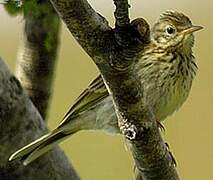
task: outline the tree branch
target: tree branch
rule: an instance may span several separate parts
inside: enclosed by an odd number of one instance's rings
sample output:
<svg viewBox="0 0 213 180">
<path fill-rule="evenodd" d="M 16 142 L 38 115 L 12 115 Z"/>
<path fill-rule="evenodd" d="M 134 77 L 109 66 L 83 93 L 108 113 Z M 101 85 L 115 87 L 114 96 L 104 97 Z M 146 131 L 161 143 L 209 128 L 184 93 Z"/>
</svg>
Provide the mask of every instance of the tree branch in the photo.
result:
<svg viewBox="0 0 213 180">
<path fill-rule="evenodd" d="M 140 127 L 136 128 L 137 132 L 139 136 L 134 139 L 129 141 L 131 145 L 132 152 L 136 165 L 136 166 L 139 171 L 140 177 L 139 179 L 157 180 L 156 179 L 162 180 L 166 179 L 177 180 L 179 179 L 173 159 L 172 154 L 168 151 L 167 147 L 162 139 L 159 132 L 158 133 L 158 128 L 153 125 L 150 125 L 152 126 L 146 128 L 142 127 L 143 128 Z M 135 125 L 135 122 L 134 124 L 131 125 Z M 145 142 L 143 141 L 146 140 Z"/>
<path fill-rule="evenodd" d="M 93 10 L 92 8 L 86 0 L 51 0 L 55 8 L 59 14 L 59 15 L 65 23 L 69 30 L 77 41 L 79 42 L 84 49 L 90 56 L 94 56 L 94 52 L 95 54 L 100 52 L 100 42 L 101 44 L 100 39 L 102 39 L 103 33 L 104 32 L 111 29 L 108 24 L 108 23 L 105 18 Z"/>
<path fill-rule="evenodd" d="M 128 9 L 129 7 L 128 0 L 114 0 L 114 3 L 116 7 L 115 13 L 114 14 L 116 22 L 115 24 L 117 25 L 115 26 L 122 27 L 128 26 L 130 22 Z"/>
<path fill-rule="evenodd" d="M 27 92 L 32 101 L 39 111 L 45 121 L 48 108 L 49 101 L 51 96 L 53 78 L 57 57 L 57 51 L 59 44 L 58 40 L 60 25 L 60 21 L 57 15 L 50 2 L 46 0 L 43 0 L 38 2 L 30 0 L 31 1 L 25 1 L 24 6 L 25 9 L 24 14 L 25 22 L 23 43 L 19 51 L 17 64 L 16 67 L 16 74 L 22 85 Z M 31 4 L 34 3 L 34 5 Z"/>
<path fill-rule="evenodd" d="M 20 161 L 16 161 L 10 162 L 8 160 L 9 156 L 21 147 L 36 139 L 48 131 L 41 117 L 35 108 L 22 88 L 19 82 L 9 71 L 5 64 L 4 64 L 0 58 L 0 101 L 1 99 L 0 108 L 0 175 L 0 179 L 14 179 L 18 180 L 29 179 L 35 179 L 39 180 L 48 179 L 64 180 L 71 179 L 78 180 L 79 178 L 75 171 L 68 161 L 64 153 L 58 148 L 56 148 L 51 152 L 42 157 L 37 161 L 33 163 L 28 166 L 23 166 Z"/>
<path fill-rule="evenodd" d="M 156 120 L 150 111 L 150 107 L 143 102 L 144 89 L 142 83 L 135 70 L 136 65 L 144 48 L 149 41 L 149 27 L 144 20 L 135 27 L 134 22 L 123 31 L 120 31 L 120 26 L 126 26 L 128 17 L 125 9 L 127 8 L 126 1 L 117 1 L 117 8 L 121 8 L 124 2 L 124 13 L 115 13 L 116 23 L 120 25 L 113 30 L 110 30 L 106 24 L 89 5 L 86 0 L 52 0 L 54 6 L 60 14 L 65 23 L 68 27 L 70 31 L 85 50 L 92 58 L 98 67 L 104 77 L 105 83 L 112 96 L 121 131 L 129 141 L 137 169 L 140 171 L 140 176 L 145 180 L 175 180 L 179 179 L 174 165 L 172 159 L 171 155 L 162 139 L 156 123 Z M 122 12 L 122 7 L 121 10 L 117 9 L 116 12 Z M 143 24 L 143 26 L 139 28 L 139 24 Z M 101 51 L 103 46 L 105 51 Z"/>
</svg>

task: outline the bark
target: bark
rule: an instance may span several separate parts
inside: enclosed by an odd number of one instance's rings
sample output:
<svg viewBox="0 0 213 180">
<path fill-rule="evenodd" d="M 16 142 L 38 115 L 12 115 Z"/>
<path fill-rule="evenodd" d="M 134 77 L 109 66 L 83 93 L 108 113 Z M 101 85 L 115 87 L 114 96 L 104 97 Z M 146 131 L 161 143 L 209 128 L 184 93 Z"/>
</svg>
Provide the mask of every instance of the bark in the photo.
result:
<svg viewBox="0 0 213 180">
<path fill-rule="evenodd" d="M 22 44 L 19 51 L 17 64 L 16 67 L 16 74 L 22 85 L 27 92 L 32 101 L 45 121 L 47 114 L 48 106 L 52 92 L 52 87 L 54 76 L 55 68 L 57 57 L 57 52 L 59 44 L 59 37 L 60 21 L 57 14 L 48 0 L 42 0 L 38 2 L 33 0 L 29 0 L 24 2 L 24 16 L 25 22 L 23 36 Z"/>
<path fill-rule="evenodd" d="M 129 18 L 129 14 L 128 10 L 129 6 L 128 1 L 124 0 L 126 1 L 120 0 L 114 0 L 114 5 L 115 3 L 116 9 L 114 14 L 116 21 L 116 23 L 115 21 L 116 26 L 120 27 L 124 27 L 129 25 L 130 20 Z"/>
<path fill-rule="evenodd" d="M 157 126 L 156 121 L 152 114 L 149 107 L 141 108 L 143 92 L 142 84 L 135 73 L 134 69 L 134 65 L 137 61 L 140 53 L 149 41 L 149 27 L 145 20 L 141 19 L 137 22 L 129 24 L 127 0 L 114 0 L 116 5 L 116 11 L 115 15 L 116 21 L 116 25 L 115 29 L 110 28 L 105 19 L 93 10 L 86 0 L 51 0 L 54 6 L 72 34 L 79 43 L 90 56 L 98 67 L 104 79 L 109 91 L 113 98 L 116 112 L 118 118 L 121 131 L 128 140 L 131 146 L 132 153 L 135 161 L 136 167 L 139 171 L 141 179 L 146 180 L 175 180 L 179 179 L 171 154 L 163 141 Z"/>
<path fill-rule="evenodd" d="M 7 162 L 10 155 L 20 148 L 44 134 L 47 133 L 47 129 L 39 113 L 34 106 L 21 86 L 20 82 L 11 74 L 6 66 L 0 58 L 0 119 L 1 123 L 0 130 L 0 179 L 4 180 L 8 179 L 9 180 L 21 180 L 25 179 L 32 180 L 34 179 L 39 180 L 49 179 L 62 180 L 74 179 L 75 180 L 79 179 L 77 174 L 71 165 L 63 152 L 58 148 L 56 148 L 52 151 L 39 159 L 28 166 L 23 166 L 20 161 Z"/>
</svg>

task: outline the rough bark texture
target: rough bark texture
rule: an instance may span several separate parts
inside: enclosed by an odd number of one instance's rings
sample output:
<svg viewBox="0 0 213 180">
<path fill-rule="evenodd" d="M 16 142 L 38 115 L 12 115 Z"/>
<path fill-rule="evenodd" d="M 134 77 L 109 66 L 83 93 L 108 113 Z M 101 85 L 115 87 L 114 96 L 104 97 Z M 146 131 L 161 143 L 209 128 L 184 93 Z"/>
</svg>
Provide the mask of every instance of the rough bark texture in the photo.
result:
<svg viewBox="0 0 213 180">
<path fill-rule="evenodd" d="M 58 148 L 56 148 L 52 151 L 39 159 L 28 166 L 23 166 L 20 161 L 8 162 L 9 156 L 21 147 L 36 139 L 48 131 L 40 115 L 30 100 L 21 86 L 19 81 L 11 74 L 5 64 L 0 60 L 0 127 L 0 180 L 21 180 L 25 179 L 30 180 L 36 179 L 37 180 L 51 179 L 58 180 L 68 180 L 72 179 L 77 180 L 79 178 L 75 171 L 70 164 L 67 159 L 63 152 Z"/>
<path fill-rule="evenodd" d="M 116 9 L 114 14 L 116 21 L 116 23 L 115 21 L 116 26 L 121 27 L 126 27 L 124 26 L 129 25 L 130 20 L 129 17 L 129 13 L 128 11 L 129 5 L 127 0 L 114 0 L 114 5 L 115 3 Z"/>
<path fill-rule="evenodd" d="M 121 131 L 129 141 L 134 159 L 141 178 L 144 180 L 175 180 L 179 179 L 171 155 L 162 139 L 155 120 L 152 116 L 152 112 L 149 111 L 149 107 L 142 109 L 140 105 L 143 94 L 143 89 L 140 81 L 134 71 L 134 64 L 136 63 L 143 48 L 149 40 L 149 28 L 146 22 L 142 19 L 136 22 L 129 24 L 127 0 L 114 0 L 116 7 L 116 11 L 115 15 L 116 21 L 116 25 L 115 30 L 109 27 L 105 19 L 93 10 L 86 0 L 51 0 L 56 9 L 72 34 L 90 56 L 96 64 L 104 77 L 105 83 L 113 97 L 116 113 L 118 117 Z"/>
<path fill-rule="evenodd" d="M 30 0 L 24 2 L 24 15 L 25 23 L 24 28 L 23 39 L 22 44 L 19 51 L 17 64 L 16 67 L 16 74 L 22 85 L 26 90 L 32 101 L 39 111 L 44 120 L 47 119 L 46 117 L 49 103 L 52 92 L 52 86 L 55 69 L 56 61 L 57 50 L 59 45 L 59 40 L 58 40 L 60 25 L 60 21 L 57 14 L 53 8 L 50 2 L 46 0 L 42 0 L 38 2 L 34 0 Z"/>
</svg>

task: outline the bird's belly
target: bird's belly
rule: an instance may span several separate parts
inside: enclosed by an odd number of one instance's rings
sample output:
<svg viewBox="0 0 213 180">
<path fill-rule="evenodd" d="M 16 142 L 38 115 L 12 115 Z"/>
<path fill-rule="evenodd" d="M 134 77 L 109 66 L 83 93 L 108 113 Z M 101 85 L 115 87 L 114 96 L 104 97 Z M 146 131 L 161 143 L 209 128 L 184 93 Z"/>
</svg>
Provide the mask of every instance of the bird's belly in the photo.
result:
<svg viewBox="0 0 213 180">
<path fill-rule="evenodd" d="M 169 87 L 169 89 L 159 98 L 155 107 L 156 107 L 156 118 L 161 121 L 163 121 L 166 117 L 170 115 L 181 107 L 181 106 L 186 100 L 188 96 L 190 89 L 190 87 L 187 87 L 187 88 L 181 85 L 180 85 L 173 87 Z"/>
</svg>

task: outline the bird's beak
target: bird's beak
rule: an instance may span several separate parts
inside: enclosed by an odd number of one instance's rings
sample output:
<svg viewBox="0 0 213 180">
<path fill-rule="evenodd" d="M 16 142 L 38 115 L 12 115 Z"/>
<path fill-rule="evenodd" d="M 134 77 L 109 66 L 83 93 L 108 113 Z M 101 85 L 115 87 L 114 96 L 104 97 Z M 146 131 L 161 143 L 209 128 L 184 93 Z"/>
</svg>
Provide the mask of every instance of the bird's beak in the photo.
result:
<svg viewBox="0 0 213 180">
<path fill-rule="evenodd" d="M 191 34 L 196 31 L 198 31 L 204 28 L 201 26 L 192 26 L 188 28 L 184 30 L 183 29 L 183 34 L 187 35 L 185 34 Z"/>
</svg>

